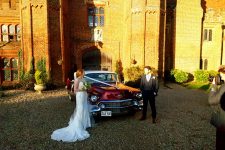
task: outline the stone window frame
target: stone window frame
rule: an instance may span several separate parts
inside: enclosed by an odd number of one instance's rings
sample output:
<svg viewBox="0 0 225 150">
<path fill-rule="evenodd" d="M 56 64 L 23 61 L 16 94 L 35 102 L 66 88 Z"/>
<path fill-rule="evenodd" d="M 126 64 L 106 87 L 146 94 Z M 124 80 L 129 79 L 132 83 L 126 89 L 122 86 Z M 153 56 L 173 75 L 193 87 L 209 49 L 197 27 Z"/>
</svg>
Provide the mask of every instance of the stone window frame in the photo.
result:
<svg viewBox="0 0 225 150">
<path fill-rule="evenodd" d="M 209 28 L 204 28 L 203 33 L 203 41 L 205 41 L 212 42 L 213 40 L 213 29 Z"/>
<path fill-rule="evenodd" d="M 14 9 L 15 11 L 16 7 L 16 0 L 9 0 L 9 7 L 10 9 Z"/>
<path fill-rule="evenodd" d="M 19 79 L 19 69 L 17 68 L 19 68 L 18 64 L 19 66 L 18 58 L 10 57 L 4 57 L 0 58 L 0 67 L 1 81 L 6 82 L 18 81 Z M 14 61 L 16 62 L 16 65 L 14 66 L 13 60 Z M 4 77 L 8 76 L 8 78 L 6 78 Z M 17 75 L 17 76 L 15 75 L 16 73 Z M 9 60 L 7 61 L 4 60 Z M 5 74 L 7 73 L 8 75 Z M 5 64 L 6 63 L 8 64 Z"/>
<path fill-rule="evenodd" d="M 104 27 L 105 23 L 105 7 L 101 5 L 88 5 L 87 8 L 87 17 L 88 27 L 92 28 L 99 27 Z M 93 9 L 93 14 L 92 12 L 91 14 L 89 9 Z M 92 22 L 89 20 L 90 17 L 92 17 Z M 90 24 L 92 23 L 92 25 Z"/>
<path fill-rule="evenodd" d="M 18 35 L 18 26 L 20 29 L 19 31 L 21 32 L 21 30 L 20 25 L 18 24 L 0 24 L 0 42 L 4 42 L 17 41 L 21 41 L 21 33 L 19 33 Z M 3 33 L 3 26 L 6 26 L 7 28 L 7 29 L 6 33 Z M 3 36 L 8 36 L 7 39 L 8 40 L 4 40 Z M 13 27 L 13 31 L 10 30 L 10 27 Z"/>
</svg>

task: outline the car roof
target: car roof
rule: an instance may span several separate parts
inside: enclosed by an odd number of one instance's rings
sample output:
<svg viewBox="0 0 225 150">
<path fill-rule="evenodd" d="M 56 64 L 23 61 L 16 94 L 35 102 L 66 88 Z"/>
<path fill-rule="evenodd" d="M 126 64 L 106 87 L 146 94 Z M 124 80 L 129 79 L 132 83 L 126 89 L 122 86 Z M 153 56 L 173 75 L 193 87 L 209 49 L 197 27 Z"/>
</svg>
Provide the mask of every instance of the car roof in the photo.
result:
<svg viewBox="0 0 225 150">
<path fill-rule="evenodd" d="M 89 71 L 85 71 L 85 74 L 98 73 L 116 73 L 111 71 L 95 70 L 87 70 Z"/>
</svg>

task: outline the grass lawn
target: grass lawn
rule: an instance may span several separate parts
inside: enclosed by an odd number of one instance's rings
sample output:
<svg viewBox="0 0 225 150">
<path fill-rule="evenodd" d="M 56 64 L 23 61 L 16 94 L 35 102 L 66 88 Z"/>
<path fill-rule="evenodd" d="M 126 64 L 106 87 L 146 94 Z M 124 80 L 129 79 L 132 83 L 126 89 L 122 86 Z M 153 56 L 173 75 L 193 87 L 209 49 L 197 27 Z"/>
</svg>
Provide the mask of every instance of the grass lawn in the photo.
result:
<svg viewBox="0 0 225 150">
<path fill-rule="evenodd" d="M 201 89 L 207 91 L 208 91 L 211 85 L 209 82 L 205 83 L 197 82 L 187 82 L 189 83 L 184 83 L 184 86 L 190 89 Z"/>
</svg>

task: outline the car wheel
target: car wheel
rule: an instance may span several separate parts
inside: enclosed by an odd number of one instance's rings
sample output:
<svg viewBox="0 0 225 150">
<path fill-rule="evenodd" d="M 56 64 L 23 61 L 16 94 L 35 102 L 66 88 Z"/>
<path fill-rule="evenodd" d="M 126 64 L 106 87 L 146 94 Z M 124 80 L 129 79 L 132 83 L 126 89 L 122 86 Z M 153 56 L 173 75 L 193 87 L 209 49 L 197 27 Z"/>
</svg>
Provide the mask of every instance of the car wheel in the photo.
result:
<svg viewBox="0 0 225 150">
<path fill-rule="evenodd" d="M 97 123 L 101 120 L 100 117 L 101 119 L 100 115 L 95 115 L 97 116 L 93 116 L 95 123 Z"/>
</svg>

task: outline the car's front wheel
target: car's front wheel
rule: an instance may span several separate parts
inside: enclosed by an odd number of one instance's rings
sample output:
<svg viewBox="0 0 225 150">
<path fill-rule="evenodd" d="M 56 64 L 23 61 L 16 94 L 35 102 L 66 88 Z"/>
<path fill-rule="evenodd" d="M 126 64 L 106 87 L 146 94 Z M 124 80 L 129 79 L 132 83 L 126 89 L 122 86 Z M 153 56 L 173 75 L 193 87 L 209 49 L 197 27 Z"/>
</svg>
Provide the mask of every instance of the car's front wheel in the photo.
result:
<svg viewBox="0 0 225 150">
<path fill-rule="evenodd" d="M 94 122 L 97 123 L 101 120 L 101 116 L 97 114 L 98 115 L 93 115 Z"/>
</svg>

